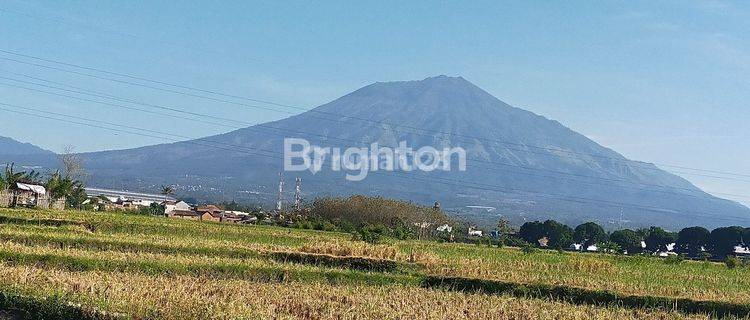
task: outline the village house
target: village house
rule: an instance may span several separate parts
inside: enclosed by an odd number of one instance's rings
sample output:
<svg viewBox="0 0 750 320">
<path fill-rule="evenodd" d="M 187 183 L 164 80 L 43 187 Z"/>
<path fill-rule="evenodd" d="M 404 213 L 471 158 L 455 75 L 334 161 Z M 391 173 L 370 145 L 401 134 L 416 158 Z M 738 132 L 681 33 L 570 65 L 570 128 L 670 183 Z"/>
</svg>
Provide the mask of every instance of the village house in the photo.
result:
<svg viewBox="0 0 750 320">
<path fill-rule="evenodd" d="M 734 254 L 738 257 L 750 257 L 750 248 L 743 245 L 738 245 L 734 247 Z"/>
<path fill-rule="evenodd" d="M 87 187 L 85 189 L 89 198 L 96 198 L 102 200 L 101 209 L 106 211 L 113 210 L 137 210 L 144 207 L 148 207 L 154 203 L 161 203 L 167 201 L 175 201 L 171 198 L 166 198 L 162 195 L 136 192 L 119 190 L 104 189 L 100 188 Z M 191 209 L 182 207 L 180 209 L 189 210 Z"/>
<path fill-rule="evenodd" d="M 662 250 L 661 250 L 658 252 L 654 253 L 654 255 L 661 257 L 666 257 L 676 255 L 678 255 L 674 250 L 676 244 L 675 243 L 671 243 L 666 245 L 666 251 Z"/>
<path fill-rule="evenodd" d="M 11 205 L 48 208 L 49 204 L 49 199 L 46 190 L 44 186 L 28 182 L 17 182 L 11 189 L 12 196 Z"/>
<path fill-rule="evenodd" d="M 206 221 L 234 223 L 244 223 L 251 224 L 258 221 L 257 217 L 248 213 L 240 211 L 226 211 L 213 204 L 201 206 L 194 208 L 184 201 L 165 201 L 161 203 L 164 207 L 164 213 L 166 217 L 182 219 Z"/>
<path fill-rule="evenodd" d="M 472 227 L 471 226 L 468 230 L 468 236 L 472 236 L 481 237 L 483 236 L 483 232 Z"/>
<path fill-rule="evenodd" d="M 174 218 L 190 220 L 209 221 L 214 221 L 219 222 L 220 220 L 219 216 L 214 216 L 211 212 L 205 211 L 198 211 L 188 207 L 188 209 L 186 210 L 179 209 L 175 209 L 165 213 L 166 216 L 170 218 Z"/>
<path fill-rule="evenodd" d="M 242 215 L 235 213 L 231 211 L 223 211 L 220 220 L 222 222 L 239 223 L 243 221 L 247 215 Z"/>
<path fill-rule="evenodd" d="M 591 245 L 587 247 L 584 248 L 582 244 L 578 244 L 574 243 L 567 248 L 572 251 L 577 251 L 582 252 L 580 251 L 592 252 L 596 252 L 600 249 L 595 245 Z"/>
<path fill-rule="evenodd" d="M 201 216 L 198 212 L 191 210 L 173 210 L 167 213 L 166 212 L 167 217 L 174 218 L 192 220 L 202 220 Z"/>
<path fill-rule="evenodd" d="M 549 238 L 545 236 L 545 237 L 542 238 L 537 240 L 538 243 L 540 247 L 548 247 L 549 242 Z"/>
<path fill-rule="evenodd" d="M 106 201 L 103 202 L 101 208 L 105 211 L 120 210 L 129 211 L 138 210 L 140 207 L 134 201 L 122 198 L 115 198 L 105 197 Z"/>
<path fill-rule="evenodd" d="M 441 232 L 448 232 L 448 233 L 452 232 L 452 230 L 453 228 L 449 225 L 447 223 L 436 228 L 436 231 Z"/>
<path fill-rule="evenodd" d="M 201 216 L 201 220 L 208 221 L 213 221 L 220 222 L 225 214 L 223 210 L 214 205 L 204 205 L 206 206 L 201 206 L 195 209 Z"/>
<path fill-rule="evenodd" d="M 185 211 L 189 211 L 191 210 L 191 206 L 187 203 L 183 201 L 173 201 L 171 200 L 167 201 L 161 202 L 164 207 L 165 215 L 170 213 L 171 212 L 176 210 Z"/>
</svg>

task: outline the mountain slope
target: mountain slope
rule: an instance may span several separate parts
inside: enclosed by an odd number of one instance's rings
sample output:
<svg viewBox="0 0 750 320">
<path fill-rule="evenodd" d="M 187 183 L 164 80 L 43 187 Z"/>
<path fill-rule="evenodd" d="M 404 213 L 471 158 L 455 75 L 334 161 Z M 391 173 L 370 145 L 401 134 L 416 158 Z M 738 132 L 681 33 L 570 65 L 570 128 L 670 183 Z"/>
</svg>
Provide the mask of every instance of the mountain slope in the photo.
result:
<svg viewBox="0 0 750 320">
<path fill-rule="evenodd" d="M 323 171 L 313 175 L 308 172 L 286 172 L 287 181 L 300 175 L 307 199 L 318 195 L 364 193 L 407 199 L 424 203 L 441 202 L 444 207 L 481 223 L 493 224 L 500 214 L 516 222 L 527 220 L 553 218 L 572 224 L 587 220 L 599 221 L 612 227 L 658 224 L 666 226 L 750 224 L 750 210 L 738 204 L 708 195 L 685 180 L 649 164 L 633 162 L 556 122 L 506 104 L 462 78 L 440 76 L 419 81 L 375 83 L 307 112 L 289 118 L 194 141 L 166 144 L 133 149 L 85 154 L 87 166 L 96 184 L 117 181 L 115 187 L 150 188 L 161 183 L 177 183 L 181 192 L 200 198 L 224 199 L 228 197 L 272 203 L 282 163 L 281 156 L 284 137 L 300 137 L 324 147 L 366 146 L 375 141 L 382 146 L 396 146 L 401 140 L 416 148 L 425 146 L 466 148 L 469 161 L 465 172 L 373 172 L 362 182 L 346 182 L 342 172 Z M 475 206 L 496 208 L 476 213 Z"/>
<path fill-rule="evenodd" d="M 53 154 L 52 152 L 41 148 L 29 143 L 23 143 L 7 137 L 0 136 L 0 155 L 49 155 Z"/>
</svg>

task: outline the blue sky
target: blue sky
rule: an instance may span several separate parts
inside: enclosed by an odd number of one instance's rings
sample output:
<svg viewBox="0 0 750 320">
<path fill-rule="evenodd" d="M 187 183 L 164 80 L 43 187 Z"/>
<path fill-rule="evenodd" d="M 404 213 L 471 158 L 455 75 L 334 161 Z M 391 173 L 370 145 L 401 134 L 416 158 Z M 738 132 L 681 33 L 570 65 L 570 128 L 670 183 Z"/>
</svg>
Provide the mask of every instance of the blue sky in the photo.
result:
<svg viewBox="0 0 750 320">
<path fill-rule="evenodd" d="M 27 1 L 5 0 L 0 3 L 0 48 L 72 63 L 309 108 L 326 102 L 375 81 L 420 79 L 440 74 L 460 75 L 508 103 L 550 117 L 633 159 L 691 167 L 750 174 L 750 110 L 748 103 L 750 96 L 750 6 L 745 2 L 699 1 L 564 1 L 545 3 L 529 1 L 445 2 L 389 1 L 359 2 L 355 5 L 344 2 L 86 1 Z M 20 79 L 24 74 L 135 99 L 256 123 L 282 118 L 285 114 L 167 94 L 28 66 L 0 59 L 0 76 Z M 226 127 L 132 112 L 0 85 L 0 102 L 17 104 L 196 137 L 228 131 Z M 79 152 L 132 147 L 163 142 L 156 139 L 105 132 L 1 111 L 4 120 L 0 133 L 59 152 L 66 145 L 75 145 Z M 710 191 L 749 195 L 750 183 L 690 175 L 683 176 Z M 15 83 L 1 78 L 0 83 Z"/>
</svg>

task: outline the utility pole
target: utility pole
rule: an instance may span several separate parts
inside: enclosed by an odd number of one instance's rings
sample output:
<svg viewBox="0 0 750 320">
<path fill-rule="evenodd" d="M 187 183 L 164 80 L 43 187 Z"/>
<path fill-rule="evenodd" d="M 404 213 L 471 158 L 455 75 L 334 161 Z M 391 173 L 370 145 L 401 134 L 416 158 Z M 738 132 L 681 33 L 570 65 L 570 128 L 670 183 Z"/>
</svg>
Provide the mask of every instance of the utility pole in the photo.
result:
<svg viewBox="0 0 750 320">
<path fill-rule="evenodd" d="M 301 191 L 301 186 L 302 180 L 299 176 L 295 180 L 296 184 L 295 193 L 295 210 L 298 212 L 302 211 L 301 210 L 301 204 L 302 200 Z"/>
<path fill-rule="evenodd" d="M 283 172 L 279 172 L 279 185 L 277 203 L 277 212 L 280 214 L 283 208 L 282 206 L 283 198 L 283 187 L 284 185 Z"/>
</svg>

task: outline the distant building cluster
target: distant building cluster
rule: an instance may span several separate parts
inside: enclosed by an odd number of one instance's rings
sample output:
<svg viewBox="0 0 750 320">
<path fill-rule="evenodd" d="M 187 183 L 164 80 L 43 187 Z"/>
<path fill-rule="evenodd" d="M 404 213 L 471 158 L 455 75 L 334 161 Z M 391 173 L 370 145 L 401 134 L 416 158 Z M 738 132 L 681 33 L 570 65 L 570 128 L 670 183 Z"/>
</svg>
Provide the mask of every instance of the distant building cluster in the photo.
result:
<svg viewBox="0 0 750 320">
<path fill-rule="evenodd" d="M 214 205 L 195 206 L 195 207 L 183 201 L 165 201 L 163 203 L 165 216 L 172 218 L 206 221 L 240 223 L 254 223 L 258 220 L 255 215 L 245 212 L 224 210 Z"/>
<path fill-rule="evenodd" d="M 154 204 L 159 204 L 162 202 L 175 199 L 161 195 L 109 189 L 95 188 L 84 188 L 89 198 L 89 202 L 94 201 L 98 203 L 98 209 L 103 211 L 124 210 L 138 210 L 144 207 L 148 207 Z"/>
<path fill-rule="evenodd" d="M 96 188 L 86 188 L 86 191 L 91 201 L 97 201 L 99 210 L 106 211 L 122 210 L 125 211 L 135 211 L 151 207 L 158 205 L 157 209 L 163 207 L 163 214 L 168 217 L 173 218 L 193 220 L 222 222 L 243 223 L 253 223 L 258 220 L 256 216 L 245 212 L 224 210 L 215 205 L 211 204 L 199 206 L 194 206 L 182 201 L 163 195 L 143 193 Z"/>
</svg>

